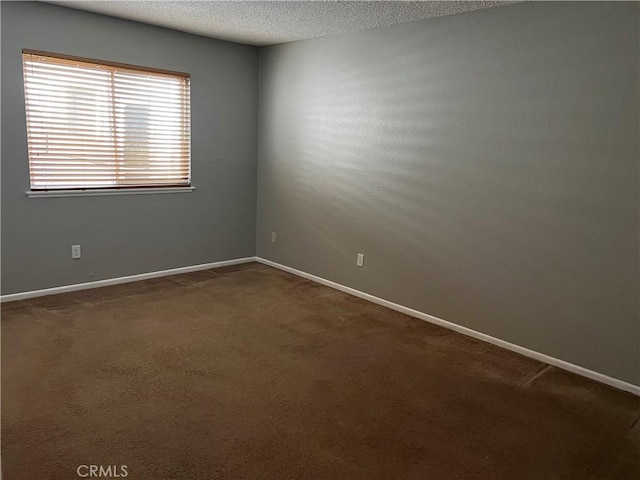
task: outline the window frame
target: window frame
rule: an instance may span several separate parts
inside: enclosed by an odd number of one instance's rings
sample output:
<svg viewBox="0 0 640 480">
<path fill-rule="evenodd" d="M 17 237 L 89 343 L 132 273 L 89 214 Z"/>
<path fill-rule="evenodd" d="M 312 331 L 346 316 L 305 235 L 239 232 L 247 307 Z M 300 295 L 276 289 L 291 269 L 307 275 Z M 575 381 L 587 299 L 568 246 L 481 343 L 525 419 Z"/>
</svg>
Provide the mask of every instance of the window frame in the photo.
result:
<svg viewBox="0 0 640 480">
<path fill-rule="evenodd" d="M 187 193 L 195 190 L 192 181 L 191 110 L 190 89 L 191 73 L 158 68 L 72 55 L 63 54 L 40 50 L 23 48 L 21 58 L 24 63 L 24 55 L 33 55 L 92 64 L 141 72 L 146 72 L 177 77 L 187 78 L 189 92 L 188 117 L 189 123 L 188 142 L 188 165 L 189 169 L 188 184 L 134 185 L 122 185 L 87 187 L 49 188 L 31 188 L 31 159 L 29 155 L 29 138 L 27 138 L 27 145 L 29 188 L 25 193 L 30 198 L 41 198 L 87 196 L 169 193 Z M 23 84 L 26 128 L 27 137 L 29 133 L 26 91 L 26 78 L 23 78 Z"/>
</svg>

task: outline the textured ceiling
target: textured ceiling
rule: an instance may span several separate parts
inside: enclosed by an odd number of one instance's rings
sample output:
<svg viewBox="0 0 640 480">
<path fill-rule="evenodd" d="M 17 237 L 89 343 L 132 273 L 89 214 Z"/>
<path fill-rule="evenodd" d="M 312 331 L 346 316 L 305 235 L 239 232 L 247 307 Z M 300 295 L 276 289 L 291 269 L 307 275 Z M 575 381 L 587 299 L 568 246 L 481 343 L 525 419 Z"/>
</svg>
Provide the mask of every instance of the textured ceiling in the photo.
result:
<svg viewBox="0 0 640 480">
<path fill-rule="evenodd" d="M 504 1 L 286 1 L 130 1 L 54 1 L 46 2 L 174 29 L 205 36 L 260 46 L 318 37 L 422 19 L 447 15 L 518 2 Z"/>
</svg>

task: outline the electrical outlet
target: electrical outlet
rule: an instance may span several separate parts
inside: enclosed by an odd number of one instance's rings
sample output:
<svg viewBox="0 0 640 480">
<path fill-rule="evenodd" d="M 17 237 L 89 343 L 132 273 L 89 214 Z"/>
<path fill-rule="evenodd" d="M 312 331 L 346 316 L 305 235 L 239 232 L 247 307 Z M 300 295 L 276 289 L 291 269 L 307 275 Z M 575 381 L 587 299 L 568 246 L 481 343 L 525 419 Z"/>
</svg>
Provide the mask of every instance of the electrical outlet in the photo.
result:
<svg viewBox="0 0 640 480">
<path fill-rule="evenodd" d="M 364 254 L 360 253 L 357 254 L 357 259 L 356 264 L 357 266 L 362 267 L 364 262 Z"/>
<path fill-rule="evenodd" d="M 81 257 L 81 249 L 80 245 L 74 245 L 71 247 L 72 253 L 72 259 L 80 259 Z"/>
<path fill-rule="evenodd" d="M 271 241 L 272 243 L 276 243 L 276 232 L 271 232 Z"/>
</svg>

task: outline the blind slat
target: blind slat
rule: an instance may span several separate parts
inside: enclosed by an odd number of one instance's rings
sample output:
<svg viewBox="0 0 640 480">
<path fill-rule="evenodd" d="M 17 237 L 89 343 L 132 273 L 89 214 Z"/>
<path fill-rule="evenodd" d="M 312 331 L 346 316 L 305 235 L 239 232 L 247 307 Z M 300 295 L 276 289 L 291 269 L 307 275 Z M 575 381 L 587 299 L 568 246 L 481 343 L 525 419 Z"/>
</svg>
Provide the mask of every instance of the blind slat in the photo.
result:
<svg viewBox="0 0 640 480">
<path fill-rule="evenodd" d="M 110 95 L 101 95 L 99 96 L 94 93 L 89 94 L 76 92 L 71 93 L 63 91 L 60 92 L 49 89 L 35 89 L 31 88 L 28 92 L 33 102 L 44 105 L 49 104 L 65 104 L 71 101 L 80 105 L 85 105 L 89 106 L 109 104 L 112 101 Z M 159 98 L 161 99 L 165 108 L 174 109 L 181 108 L 182 103 L 182 99 L 176 96 L 176 98 L 166 97 L 151 97 L 147 95 L 128 95 L 117 90 L 120 100 L 131 100 L 128 104 L 136 105 L 142 103 L 146 100 L 152 99 L 155 100 Z"/>
<path fill-rule="evenodd" d="M 107 67 L 106 69 L 96 68 L 87 68 L 87 65 L 99 65 L 88 63 L 83 70 L 77 69 L 78 65 L 65 65 L 56 58 L 40 56 L 38 61 L 25 61 L 26 67 L 47 73 L 55 72 L 57 74 L 71 76 L 84 76 L 89 77 L 94 76 L 98 77 L 103 76 L 109 76 L 115 69 Z M 179 78 L 174 76 L 150 75 L 134 73 L 116 67 L 115 71 L 118 76 L 125 79 L 138 79 L 147 80 L 156 84 L 174 85 L 180 82 Z"/>
<path fill-rule="evenodd" d="M 62 118 L 82 122 L 95 123 L 98 119 L 104 120 L 115 116 L 116 120 L 121 123 L 132 123 L 136 120 L 143 123 L 148 121 L 157 124 L 168 124 L 183 123 L 180 114 L 182 109 L 175 109 L 173 113 L 160 108 L 154 108 L 152 116 L 143 110 L 147 107 L 137 105 L 116 107 L 115 112 L 111 105 L 96 106 L 92 108 L 68 103 L 44 106 L 37 103 L 31 106 L 30 111 L 33 116 L 37 116 Z M 71 107 L 75 110 L 73 114 L 68 113 Z"/>
<path fill-rule="evenodd" d="M 31 131 L 46 135 L 50 132 L 53 133 L 63 132 L 74 135 L 91 136 L 91 135 L 102 136 L 106 134 L 113 135 L 111 127 L 98 127 L 94 125 L 60 125 L 54 122 L 38 121 L 31 121 Z M 161 134 L 163 138 L 170 138 L 175 137 L 184 138 L 181 132 L 175 132 L 175 129 L 167 128 L 162 128 L 158 126 L 154 128 L 153 134 L 157 136 Z M 131 127 L 127 129 L 127 136 L 134 136 L 133 133 L 138 133 L 148 135 L 148 129 Z M 123 134 L 118 134 L 122 136 Z"/>
<path fill-rule="evenodd" d="M 190 185 L 190 106 L 189 77 L 182 74 L 149 71 L 143 67 L 138 71 L 129 66 L 96 63 L 27 52 L 23 52 L 23 59 L 31 189 L 88 188 L 116 188 L 120 186 Z"/>
</svg>

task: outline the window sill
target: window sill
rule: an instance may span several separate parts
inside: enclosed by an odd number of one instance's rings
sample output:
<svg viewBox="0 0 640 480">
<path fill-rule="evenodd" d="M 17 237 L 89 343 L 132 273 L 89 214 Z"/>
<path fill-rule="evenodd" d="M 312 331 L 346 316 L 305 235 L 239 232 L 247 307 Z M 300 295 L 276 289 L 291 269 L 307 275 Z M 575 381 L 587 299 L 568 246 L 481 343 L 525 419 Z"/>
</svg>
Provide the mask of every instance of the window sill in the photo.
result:
<svg viewBox="0 0 640 480">
<path fill-rule="evenodd" d="M 103 196 L 120 195 L 162 194 L 183 193 L 192 193 L 196 188 L 192 186 L 186 187 L 165 187 L 143 188 L 109 189 L 66 190 L 31 191 L 26 191 L 26 195 L 30 198 L 46 198 L 69 197 Z"/>
</svg>

